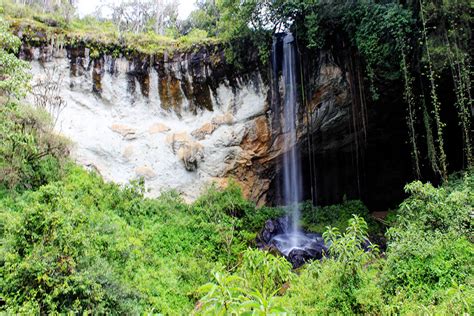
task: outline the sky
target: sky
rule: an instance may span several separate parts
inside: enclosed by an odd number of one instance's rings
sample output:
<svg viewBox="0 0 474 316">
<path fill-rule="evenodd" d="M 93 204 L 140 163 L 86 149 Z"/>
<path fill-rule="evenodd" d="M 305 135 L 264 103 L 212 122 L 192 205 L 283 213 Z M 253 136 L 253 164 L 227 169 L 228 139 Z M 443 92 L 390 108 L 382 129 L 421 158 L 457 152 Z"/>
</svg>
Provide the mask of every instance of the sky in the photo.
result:
<svg viewBox="0 0 474 316">
<path fill-rule="evenodd" d="M 99 3 L 108 2 L 120 2 L 124 0 L 108 0 L 102 1 L 96 0 L 98 1 L 86 0 L 78 0 L 77 5 L 80 16 L 82 16 L 93 13 Z M 188 17 L 191 11 L 195 9 L 194 4 L 196 0 L 174 0 L 179 2 L 178 8 L 179 12 L 179 18 L 184 19 Z"/>
</svg>

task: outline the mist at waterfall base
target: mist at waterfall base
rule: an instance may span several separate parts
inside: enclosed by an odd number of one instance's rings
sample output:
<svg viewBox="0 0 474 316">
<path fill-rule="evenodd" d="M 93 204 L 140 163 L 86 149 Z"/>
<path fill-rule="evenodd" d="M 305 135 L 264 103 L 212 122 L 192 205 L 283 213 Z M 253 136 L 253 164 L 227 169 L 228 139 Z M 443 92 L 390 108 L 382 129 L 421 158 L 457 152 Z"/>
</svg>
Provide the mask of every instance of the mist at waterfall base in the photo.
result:
<svg viewBox="0 0 474 316">
<path fill-rule="evenodd" d="M 283 255 L 287 256 L 294 265 L 298 266 L 308 259 L 318 257 L 320 258 L 325 247 L 323 240 L 320 235 L 306 233 L 301 230 L 300 223 L 300 211 L 299 204 L 302 200 L 303 193 L 302 182 L 301 159 L 299 149 L 297 145 L 297 130 L 296 126 L 298 118 L 297 115 L 297 72 L 294 39 L 292 33 L 288 33 L 283 36 L 282 43 L 283 47 L 282 52 L 282 75 L 284 86 L 284 101 L 282 105 L 283 109 L 278 109 L 273 115 L 283 114 L 282 121 L 282 131 L 285 136 L 284 143 L 285 152 L 283 156 L 282 166 L 283 182 L 283 201 L 287 210 L 288 216 L 280 220 L 275 225 L 271 224 L 272 227 L 276 227 L 275 234 L 270 240 L 269 244 L 277 248 Z M 274 80 L 278 82 L 277 51 L 278 38 L 275 38 L 272 53 L 272 58 L 274 73 Z M 279 105 L 278 104 L 272 108 L 277 109 Z M 280 98 L 274 98 L 277 103 Z M 275 89 L 275 93 L 278 93 L 278 89 Z M 274 87 L 278 88 L 278 83 Z M 296 254 L 298 258 L 294 258 Z"/>
</svg>

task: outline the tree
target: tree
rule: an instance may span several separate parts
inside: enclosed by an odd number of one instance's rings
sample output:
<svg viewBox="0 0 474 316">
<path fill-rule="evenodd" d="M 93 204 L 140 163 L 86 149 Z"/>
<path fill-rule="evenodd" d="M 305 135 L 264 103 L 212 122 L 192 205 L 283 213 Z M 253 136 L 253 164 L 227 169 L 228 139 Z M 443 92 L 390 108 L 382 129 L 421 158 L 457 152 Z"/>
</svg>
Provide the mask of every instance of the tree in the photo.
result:
<svg viewBox="0 0 474 316">
<path fill-rule="evenodd" d="M 15 3 L 27 6 L 33 7 L 35 11 L 38 11 L 44 13 L 55 13 L 59 14 L 63 18 L 64 18 L 66 22 L 69 22 L 75 13 L 76 9 L 77 0 L 15 0 Z"/>
<path fill-rule="evenodd" d="M 111 17 L 113 22 L 116 24 L 121 32 L 129 32 L 138 33 L 152 30 L 159 34 L 163 35 L 167 28 L 176 28 L 178 19 L 178 4 L 175 2 L 167 0 L 127 0 L 129 1 L 102 4 L 102 8 L 106 8 L 112 11 Z M 103 14 L 99 8 L 99 15 Z"/>
<path fill-rule="evenodd" d="M 191 12 L 189 16 L 183 23 L 182 27 L 181 32 L 185 34 L 189 33 L 192 29 L 198 29 L 205 30 L 208 34 L 213 36 L 217 35 L 217 23 L 220 17 L 220 12 L 218 6 L 214 0 L 197 0 L 196 3 L 197 9 Z"/>
</svg>

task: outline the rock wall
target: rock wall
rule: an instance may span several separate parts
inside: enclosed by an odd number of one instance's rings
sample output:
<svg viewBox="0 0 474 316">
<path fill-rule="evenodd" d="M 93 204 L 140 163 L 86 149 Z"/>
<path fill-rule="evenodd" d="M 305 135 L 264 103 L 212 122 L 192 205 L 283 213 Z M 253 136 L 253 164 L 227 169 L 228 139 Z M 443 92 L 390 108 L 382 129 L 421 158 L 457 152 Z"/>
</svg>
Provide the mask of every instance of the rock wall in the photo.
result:
<svg viewBox="0 0 474 316">
<path fill-rule="evenodd" d="M 256 55 L 250 51 L 242 70 L 226 64 L 223 50 L 218 47 L 198 47 L 191 52 L 154 56 L 135 54 L 126 58 L 103 55 L 90 58 L 88 49 L 82 46 L 57 48 L 46 45 L 34 48 L 24 44 L 19 56 L 30 61 L 35 82 L 51 73 L 62 78 L 60 93 L 68 105 L 59 115 L 56 129 L 74 141 L 73 157 L 81 164 L 97 171 L 107 180 L 124 183 L 143 176 L 150 196 L 156 196 L 163 190 L 175 189 L 189 200 L 194 200 L 212 181 L 224 187 L 230 177 L 242 185 L 245 196 L 260 204 L 281 204 L 281 161 L 286 133 L 282 130 L 281 105 L 278 101 L 284 99 L 285 88 L 281 78 L 281 56 L 274 58 L 273 75 L 267 76 L 271 69 L 261 69 Z M 307 100 L 298 100 L 298 139 L 294 145 L 301 149 L 305 199 L 312 199 L 318 204 L 333 204 L 348 198 L 360 198 L 370 207 L 377 210 L 395 206 L 403 197 L 403 185 L 411 179 L 411 164 L 406 139 L 405 110 L 399 86 L 389 86 L 381 91 L 381 101 L 375 102 L 360 94 L 366 84 L 353 65 L 357 63 L 345 50 L 322 51 L 301 61 L 305 73 L 298 80 L 299 89 L 305 89 Z"/>
<path fill-rule="evenodd" d="M 150 196 L 156 196 L 163 190 L 176 189 L 188 200 L 194 200 L 209 183 L 214 181 L 223 186 L 230 177 L 242 184 L 245 195 L 260 204 L 266 203 L 266 196 L 272 177 L 272 162 L 277 153 L 273 151 L 269 113 L 268 86 L 257 67 L 249 67 L 250 71 L 238 72 L 223 61 L 223 51 L 213 48 L 199 48 L 194 52 L 160 57 L 136 55 L 132 58 L 101 56 L 95 59 L 90 58 L 88 49 L 81 47 L 72 48 L 32 47 L 23 44 L 20 56 L 31 61 L 33 85 L 41 80 L 60 82 L 60 95 L 68 104 L 59 114 L 55 129 L 73 141 L 72 155 L 76 162 L 95 170 L 108 180 L 124 183 L 143 176 Z"/>
<path fill-rule="evenodd" d="M 302 156 L 304 200 L 312 200 L 315 204 L 322 205 L 339 203 L 346 199 L 360 199 L 372 210 L 383 210 L 396 206 L 404 197 L 403 186 L 412 179 L 410 149 L 407 143 L 406 108 L 403 99 L 403 85 L 392 81 L 385 87 L 380 88 L 380 99 L 374 100 L 364 92 L 368 90 L 368 84 L 363 75 L 363 67 L 357 57 L 348 47 L 335 47 L 330 50 L 307 53 L 300 61 L 303 74 L 298 81 L 301 90 L 305 91 L 306 100 L 299 100 L 298 141 Z M 276 163 L 275 178 L 270 187 L 270 199 L 278 204 L 282 199 L 279 189 L 282 185 L 282 173 Z M 281 83 L 277 85 L 282 94 Z"/>
</svg>

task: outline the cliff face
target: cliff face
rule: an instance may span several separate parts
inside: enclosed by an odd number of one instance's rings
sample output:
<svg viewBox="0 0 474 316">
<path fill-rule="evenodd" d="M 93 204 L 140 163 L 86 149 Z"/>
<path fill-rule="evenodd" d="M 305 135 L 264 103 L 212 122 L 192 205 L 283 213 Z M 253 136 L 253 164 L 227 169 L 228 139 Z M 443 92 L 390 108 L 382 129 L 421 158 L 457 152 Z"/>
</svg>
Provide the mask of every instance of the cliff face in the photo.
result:
<svg viewBox="0 0 474 316">
<path fill-rule="evenodd" d="M 73 157 L 81 164 L 97 171 L 106 179 L 122 183 L 143 176 L 150 195 L 158 195 L 162 190 L 175 189 L 191 200 L 197 197 L 212 180 L 223 186 L 228 178 L 234 178 L 243 185 L 245 195 L 261 204 L 266 201 L 266 195 L 271 179 L 269 156 L 271 145 L 271 129 L 267 115 L 268 106 L 267 97 L 268 89 L 257 66 L 246 72 L 239 72 L 223 61 L 223 51 L 215 48 L 201 48 L 192 53 L 176 54 L 172 57 L 164 56 L 158 59 L 148 56 L 137 56 L 128 59 L 105 56 L 95 59 L 90 59 L 87 48 L 73 48 L 31 47 L 23 45 L 20 57 L 32 61 L 33 85 L 41 81 L 54 81 L 60 84 L 60 95 L 66 102 L 66 107 L 59 113 L 56 130 L 73 140 Z"/>
<path fill-rule="evenodd" d="M 281 56 L 277 58 L 273 75 L 269 75 L 270 69 L 260 69 L 257 55 L 250 50 L 242 70 L 226 63 L 223 49 L 218 47 L 200 47 L 191 52 L 161 56 L 135 55 L 126 58 L 103 55 L 94 59 L 90 58 L 88 49 L 83 47 L 54 48 L 48 45 L 33 47 L 23 44 L 20 56 L 32 62 L 33 82 L 53 80 L 60 83 L 60 95 L 68 105 L 59 113 L 56 130 L 73 140 L 73 157 L 81 164 L 97 171 L 107 180 L 124 183 L 142 176 L 151 196 L 156 196 L 163 190 L 175 189 L 189 200 L 194 200 L 211 181 L 225 187 L 228 178 L 234 178 L 243 188 L 245 196 L 260 204 L 277 204 L 281 202 L 281 159 L 284 148 L 285 133 L 282 129 L 281 105 L 278 101 L 284 99 L 285 87 L 281 80 Z M 361 198 L 373 208 L 385 207 L 403 197 L 402 187 L 410 177 L 410 159 L 406 145 L 405 114 L 401 97 L 396 88 L 390 87 L 381 92 L 383 102 L 362 103 L 361 85 L 348 57 L 332 52 L 324 51 L 303 62 L 304 77 L 298 78 L 298 86 L 306 90 L 307 100 L 298 100 L 298 139 L 295 145 L 301 149 L 305 199 L 312 199 L 319 204 L 336 203 L 346 198 Z M 381 184 L 379 175 L 383 173 L 385 181 Z M 386 189 L 395 187 L 401 190 Z"/>
<path fill-rule="evenodd" d="M 406 111 L 401 83 L 392 82 L 380 88 L 380 97 L 376 102 L 363 91 L 368 91 L 368 82 L 364 79 L 362 66 L 357 56 L 341 43 L 341 47 L 303 54 L 297 66 L 302 73 L 297 80 L 300 91 L 305 91 L 305 99 L 298 99 L 298 140 L 296 145 L 301 150 L 304 198 L 320 205 L 339 203 L 345 199 L 362 199 L 372 210 L 385 209 L 396 206 L 404 197 L 403 186 L 412 179 L 410 149 L 407 143 Z M 277 124 L 281 121 L 278 106 L 284 96 L 284 88 L 280 80 L 273 84 L 273 114 L 274 138 L 284 137 Z M 277 204 L 282 201 L 282 175 L 281 164 L 276 162 L 274 179 L 269 190 L 269 200 Z M 278 55 L 274 57 L 273 78 L 278 77 L 281 71 L 280 51 L 277 44 L 274 50 Z"/>
</svg>

